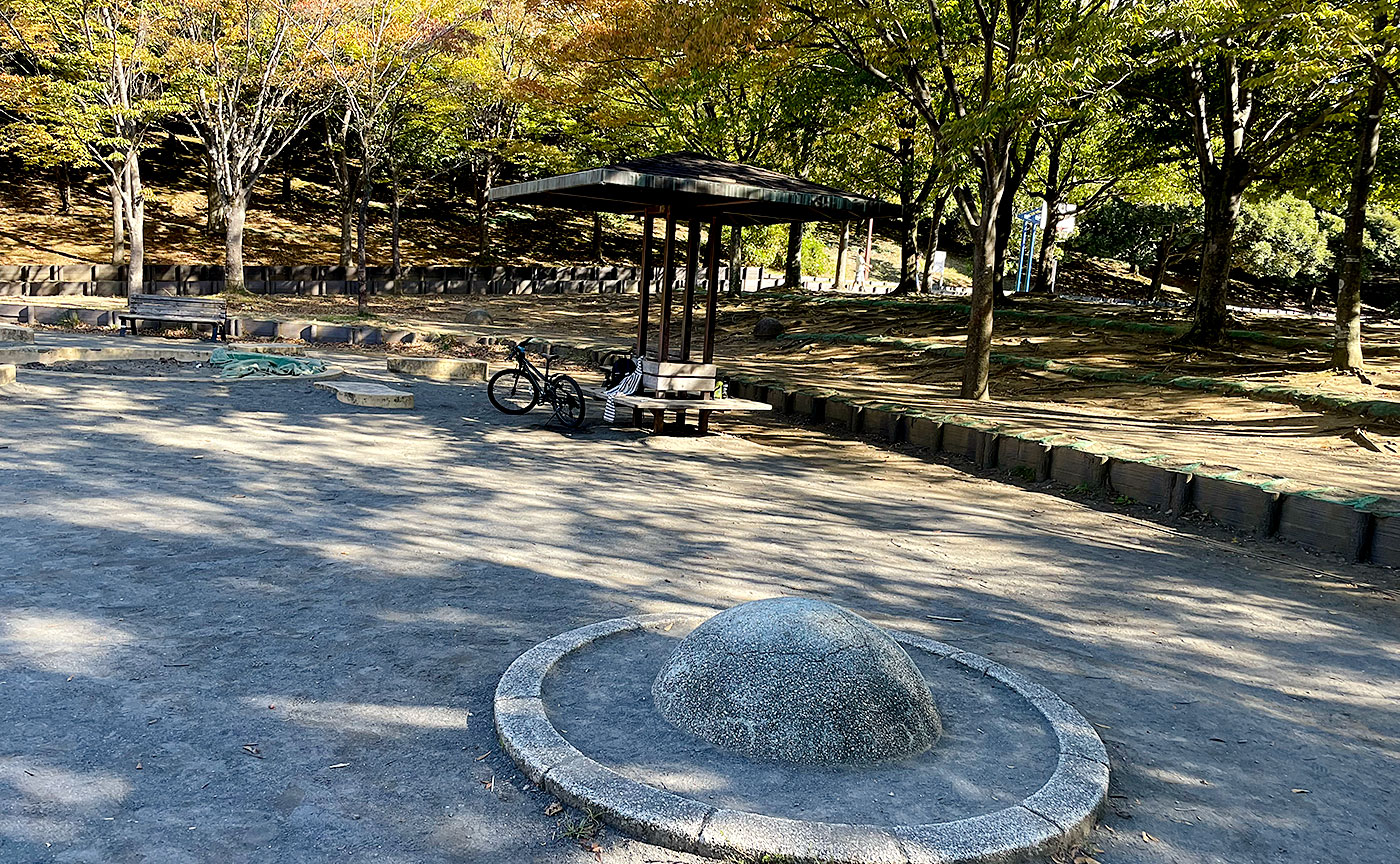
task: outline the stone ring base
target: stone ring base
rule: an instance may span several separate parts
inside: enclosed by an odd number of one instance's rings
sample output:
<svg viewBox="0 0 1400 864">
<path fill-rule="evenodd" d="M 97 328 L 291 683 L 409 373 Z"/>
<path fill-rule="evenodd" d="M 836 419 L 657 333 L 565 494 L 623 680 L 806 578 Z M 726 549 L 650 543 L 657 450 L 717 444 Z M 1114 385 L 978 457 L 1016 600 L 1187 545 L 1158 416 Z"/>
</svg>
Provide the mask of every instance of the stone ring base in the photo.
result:
<svg viewBox="0 0 1400 864">
<path fill-rule="evenodd" d="M 1108 797 L 1109 761 L 1099 736 L 1081 714 L 1050 691 L 985 658 L 933 640 L 893 631 L 889 634 L 905 648 L 952 660 L 1006 686 L 1027 702 L 1052 729 L 1059 751 L 1055 769 L 1045 784 L 1030 796 L 1004 809 L 956 821 L 901 825 L 845 824 L 784 818 L 722 808 L 629 779 L 584 755 L 560 734 L 548 717 L 543 699 L 545 677 L 564 657 L 602 639 L 643 629 L 659 629 L 698 618 L 688 615 L 662 614 L 612 619 L 561 633 L 530 649 L 511 664 L 498 683 L 494 702 L 496 729 L 503 747 L 529 780 L 570 805 L 589 809 L 604 821 L 641 840 L 679 851 L 711 856 L 833 864 L 1011 864 L 1047 856 L 1086 837 Z"/>
</svg>

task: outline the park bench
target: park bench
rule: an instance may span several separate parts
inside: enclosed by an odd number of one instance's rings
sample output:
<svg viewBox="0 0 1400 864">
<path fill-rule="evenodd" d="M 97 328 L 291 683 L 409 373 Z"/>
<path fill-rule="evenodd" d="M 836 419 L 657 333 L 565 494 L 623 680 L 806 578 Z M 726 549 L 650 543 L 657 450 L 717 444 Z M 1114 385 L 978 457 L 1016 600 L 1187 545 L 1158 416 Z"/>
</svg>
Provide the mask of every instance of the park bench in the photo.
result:
<svg viewBox="0 0 1400 864">
<path fill-rule="evenodd" d="M 647 358 L 642 364 L 642 377 L 636 394 L 615 397 L 615 403 L 619 406 L 633 409 L 635 419 L 639 426 L 646 411 L 653 416 L 652 430 L 659 433 L 665 431 L 665 414 L 669 411 L 676 415 L 677 422 L 684 423 L 686 412 L 696 411 L 699 432 L 708 432 L 709 416 L 714 413 L 744 411 L 771 411 L 770 404 L 741 399 L 715 397 L 717 368 L 714 364 L 685 362 L 661 362 Z M 595 399 L 607 399 L 603 388 L 591 388 L 585 392 Z"/>
<path fill-rule="evenodd" d="M 206 324 L 211 326 L 211 339 L 228 338 L 227 304 L 223 299 L 140 294 L 129 296 L 127 311 L 118 313 L 118 318 L 123 324 L 119 333 L 126 336 L 129 328 L 133 336 L 137 331 L 137 323 L 143 321 L 164 321 L 193 324 Z"/>
</svg>

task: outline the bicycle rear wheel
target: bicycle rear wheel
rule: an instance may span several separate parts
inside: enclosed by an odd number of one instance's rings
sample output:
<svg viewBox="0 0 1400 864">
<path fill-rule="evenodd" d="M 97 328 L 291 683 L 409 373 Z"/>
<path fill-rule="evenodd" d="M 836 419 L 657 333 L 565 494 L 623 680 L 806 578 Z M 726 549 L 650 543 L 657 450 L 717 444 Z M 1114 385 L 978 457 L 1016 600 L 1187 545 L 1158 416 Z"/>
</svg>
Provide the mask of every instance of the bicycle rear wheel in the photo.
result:
<svg viewBox="0 0 1400 864">
<path fill-rule="evenodd" d="M 569 375 L 560 374 L 550 377 L 550 395 L 555 417 L 568 429 L 577 429 L 582 425 L 586 411 L 586 401 L 580 386 Z"/>
<path fill-rule="evenodd" d="M 497 409 L 507 414 L 517 415 L 527 413 L 538 403 L 540 396 L 538 384 L 519 368 L 501 370 L 493 375 L 488 384 L 488 398 Z"/>
</svg>

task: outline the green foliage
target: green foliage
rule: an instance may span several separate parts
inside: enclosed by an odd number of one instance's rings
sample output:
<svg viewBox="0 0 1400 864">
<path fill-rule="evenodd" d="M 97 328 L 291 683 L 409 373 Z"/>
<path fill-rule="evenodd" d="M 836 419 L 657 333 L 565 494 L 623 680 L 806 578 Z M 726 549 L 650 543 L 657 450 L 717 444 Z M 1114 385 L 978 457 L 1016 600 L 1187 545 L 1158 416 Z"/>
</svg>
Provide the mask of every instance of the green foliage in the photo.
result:
<svg viewBox="0 0 1400 864">
<path fill-rule="evenodd" d="M 1366 267 L 1373 272 L 1391 272 L 1400 271 L 1400 211 L 1375 206 L 1368 208 L 1366 221 L 1365 234 Z"/>
<path fill-rule="evenodd" d="M 1076 233 L 1069 242 L 1070 248 L 1093 256 L 1123 261 L 1140 270 L 1145 270 L 1156 262 L 1160 243 L 1174 227 L 1178 230 L 1180 244 L 1189 246 L 1200 238 L 1200 209 L 1180 204 L 1140 204 L 1115 197 L 1099 207 L 1079 223 Z"/>
<path fill-rule="evenodd" d="M 1234 246 L 1236 266 L 1258 277 L 1288 280 L 1312 279 L 1320 277 L 1332 261 L 1328 246 L 1328 234 L 1312 205 L 1292 195 L 1281 195 L 1269 199 L 1245 202 Z"/>
</svg>

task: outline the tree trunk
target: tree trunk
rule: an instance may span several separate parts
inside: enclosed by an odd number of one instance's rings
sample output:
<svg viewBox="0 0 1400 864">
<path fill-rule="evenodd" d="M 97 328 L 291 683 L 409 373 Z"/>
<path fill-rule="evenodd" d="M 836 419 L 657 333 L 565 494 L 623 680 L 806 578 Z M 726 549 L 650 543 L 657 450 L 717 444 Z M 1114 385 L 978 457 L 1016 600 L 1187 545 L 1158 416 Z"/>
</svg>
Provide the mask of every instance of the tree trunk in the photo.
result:
<svg viewBox="0 0 1400 864">
<path fill-rule="evenodd" d="M 994 202 L 980 221 L 973 244 L 971 312 L 966 341 L 960 397 L 982 401 L 989 400 L 990 352 L 993 329 L 993 310 L 998 292 L 995 264 L 997 238 L 995 208 Z"/>
<path fill-rule="evenodd" d="M 603 260 L 603 243 L 602 214 L 598 212 L 593 213 L 592 236 L 592 260 L 596 263 L 601 263 Z"/>
<path fill-rule="evenodd" d="M 1004 290 L 1007 254 L 1013 234 L 1013 223 L 1015 215 L 1014 190 L 1007 188 L 996 211 L 994 230 L 996 237 L 996 244 L 993 260 L 993 283 L 994 297 L 997 302 L 1005 301 L 1007 296 Z"/>
<path fill-rule="evenodd" d="M 915 200 L 913 172 L 913 118 L 907 118 L 900 122 L 901 133 L 896 157 L 900 167 L 899 195 L 901 211 L 900 218 L 900 277 L 895 290 L 891 293 L 895 295 L 906 295 L 916 292 L 917 238 L 918 212 Z"/>
<path fill-rule="evenodd" d="M 62 165 L 56 169 L 56 178 L 60 204 L 59 214 L 69 214 L 72 209 L 72 192 L 71 175 L 68 166 Z"/>
<path fill-rule="evenodd" d="M 1184 344 L 1213 347 L 1223 341 L 1229 318 L 1227 305 L 1229 281 L 1233 262 L 1233 239 L 1238 225 L 1242 192 L 1235 184 L 1230 184 L 1222 172 L 1217 171 L 1206 185 L 1203 228 L 1203 247 L 1201 269 L 1193 311 L 1194 320 L 1190 329 L 1182 338 Z"/>
<path fill-rule="evenodd" d="M 1148 302 L 1157 302 L 1164 280 L 1166 270 L 1168 265 L 1170 250 L 1174 240 L 1175 228 L 1171 228 L 1167 234 L 1158 242 L 1156 256 L 1152 269 L 1148 298 Z"/>
<path fill-rule="evenodd" d="M 244 266 L 244 238 L 248 200 L 251 190 L 244 190 L 226 201 L 221 217 L 225 227 L 225 280 L 224 289 L 226 293 L 239 294 L 246 292 L 246 286 Z"/>
<path fill-rule="evenodd" d="M 487 196 L 494 185 L 497 169 L 496 160 L 493 154 L 487 153 L 478 185 L 478 203 L 479 261 L 489 261 L 491 239 L 490 230 L 490 202 Z"/>
<path fill-rule="evenodd" d="M 789 290 L 799 290 L 802 286 L 802 257 L 801 250 L 805 224 L 800 222 L 793 222 L 789 227 L 787 248 L 785 262 L 785 287 Z"/>
<path fill-rule="evenodd" d="M 997 282 L 996 261 L 999 247 L 998 228 L 1004 198 L 1013 194 L 1007 184 L 1010 165 L 1010 143 L 1000 136 L 998 141 L 985 147 L 981 161 L 977 208 L 977 221 L 973 230 L 972 292 L 970 300 L 971 311 L 965 347 L 960 397 L 982 401 L 989 400 L 990 355 L 993 331 L 993 309 L 1001 289 Z M 972 214 L 971 202 L 962 202 L 964 214 Z"/>
<path fill-rule="evenodd" d="M 126 231 L 125 233 L 126 220 L 123 185 L 124 179 L 124 168 L 123 173 L 119 173 L 117 179 L 112 182 L 110 189 L 113 240 L 112 244 L 111 263 L 115 265 L 123 264 L 125 257 Z"/>
<path fill-rule="evenodd" d="M 368 160 L 366 160 L 361 176 L 356 229 L 358 298 L 357 313 L 362 317 L 368 315 L 369 277 L 367 266 L 366 232 L 369 209 L 370 183 L 371 178 Z"/>
<path fill-rule="evenodd" d="M 845 259 L 850 237 L 850 222 L 842 222 L 837 251 L 834 281 L 834 289 L 839 292 L 844 285 L 845 271 Z"/>
<path fill-rule="evenodd" d="M 938 250 L 942 223 L 950 193 L 945 191 L 936 201 L 932 215 L 928 220 L 928 230 L 927 243 L 923 258 L 923 291 L 930 291 L 932 268 L 935 254 Z"/>
<path fill-rule="evenodd" d="M 401 209 L 402 205 L 399 174 L 397 167 L 393 167 L 390 172 L 391 184 L 391 250 L 390 283 L 389 290 L 393 293 L 399 293 L 400 289 L 399 285 L 401 266 Z"/>
<path fill-rule="evenodd" d="M 125 204 L 128 217 L 129 254 L 128 269 L 128 296 L 133 293 L 142 293 L 144 286 L 144 194 L 137 155 L 133 152 L 128 155 L 127 168 L 124 175 L 126 186 Z"/>
<path fill-rule="evenodd" d="M 729 294 L 736 296 L 742 294 L 743 284 L 742 257 L 742 230 L 740 225 L 732 225 L 730 229 L 729 274 L 727 289 Z"/>
<path fill-rule="evenodd" d="M 1364 110 L 1358 118 L 1356 129 L 1357 150 L 1351 182 L 1340 266 L 1332 366 L 1339 369 L 1358 371 L 1363 367 L 1361 332 L 1361 284 L 1363 273 L 1363 253 L 1365 214 L 1373 180 L 1381 134 L 1380 123 L 1387 87 L 1379 73 L 1373 71 Z"/>
<path fill-rule="evenodd" d="M 331 157 L 338 210 L 340 242 L 337 266 L 349 269 L 353 259 L 353 228 L 356 196 L 348 153 L 350 138 L 350 114 L 348 108 L 340 118 L 338 127 L 333 127 L 328 115 L 324 118 L 326 148 Z"/>
<path fill-rule="evenodd" d="M 211 159 L 206 158 L 207 185 L 206 194 L 206 233 L 211 236 L 215 236 L 222 230 L 227 230 L 224 221 L 224 204 L 217 179 L 215 175 Z"/>
</svg>

